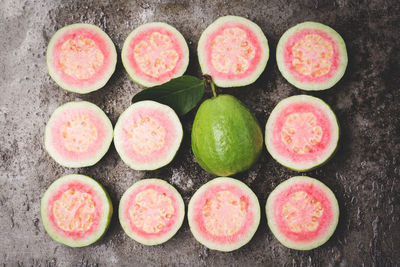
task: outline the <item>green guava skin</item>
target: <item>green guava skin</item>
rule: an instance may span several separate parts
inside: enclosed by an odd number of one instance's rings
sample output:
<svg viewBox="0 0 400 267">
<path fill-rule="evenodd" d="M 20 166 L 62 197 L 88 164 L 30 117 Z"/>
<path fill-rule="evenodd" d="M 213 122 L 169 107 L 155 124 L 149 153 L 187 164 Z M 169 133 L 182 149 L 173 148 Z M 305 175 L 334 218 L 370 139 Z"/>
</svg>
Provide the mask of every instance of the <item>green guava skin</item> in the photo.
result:
<svg viewBox="0 0 400 267">
<path fill-rule="evenodd" d="M 219 95 L 203 102 L 200 106 L 194 120 L 191 137 L 192 150 L 197 161 L 203 169 L 212 174 L 219 176 L 229 176 L 249 169 L 258 160 L 263 144 L 263 135 L 261 129 L 257 120 L 254 116 L 244 104 L 234 97 L 230 95 Z"/>
</svg>

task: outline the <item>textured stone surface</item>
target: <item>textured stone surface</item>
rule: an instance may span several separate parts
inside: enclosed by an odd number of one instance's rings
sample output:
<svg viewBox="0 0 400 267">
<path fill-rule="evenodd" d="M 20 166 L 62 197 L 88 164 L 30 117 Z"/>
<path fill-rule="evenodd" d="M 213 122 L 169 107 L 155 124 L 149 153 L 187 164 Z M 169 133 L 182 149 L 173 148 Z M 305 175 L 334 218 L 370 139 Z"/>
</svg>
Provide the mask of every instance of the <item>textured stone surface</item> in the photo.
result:
<svg viewBox="0 0 400 267">
<path fill-rule="evenodd" d="M 1 0 L 0 5 L 0 138 L 0 262 L 13 266 L 90 266 L 173 265 L 300 266 L 338 266 L 357 265 L 395 266 L 400 264 L 400 184 L 400 109 L 399 22 L 400 5 L 398 1 L 310 0 L 295 1 L 275 0 L 257 4 L 253 1 L 233 0 L 205 4 L 204 1 L 129 1 L 55 1 L 33 0 L 25 1 Z M 198 38 L 204 28 L 218 17 L 227 14 L 245 16 L 260 25 L 270 42 L 271 58 L 265 71 L 255 84 L 242 88 L 223 90 L 241 99 L 255 114 L 263 126 L 276 103 L 287 96 L 303 93 L 285 81 L 278 71 L 274 57 L 275 48 L 281 34 L 289 27 L 306 20 L 320 21 L 336 29 L 343 37 L 348 47 L 349 65 L 344 77 L 334 88 L 323 92 L 309 93 L 325 100 L 337 114 L 342 132 L 339 148 L 334 158 L 325 165 L 305 174 L 318 178 L 332 188 L 338 199 L 341 211 L 339 225 L 334 235 L 324 246 L 308 252 L 290 250 L 279 244 L 267 227 L 264 210 L 259 230 L 249 244 L 233 253 L 222 253 L 207 250 L 192 237 L 186 219 L 183 226 L 174 238 L 160 246 L 144 247 L 125 236 L 115 213 L 109 230 L 100 241 L 86 248 L 72 249 L 54 242 L 45 232 L 40 221 L 39 209 L 41 196 L 49 185 L 60 176 L 75 172 L 89 175 L 103 184 L 110 194 L 115 208 L 122 194 L 133 182 L 146 177 L 159 177 L 171 182 L 182 194 L 186 204 L 196 189 L 213 177 L 197 166 L 190 148 L 190 131 L 195 112 L 191 112 L 182 119 L 185 136 L 181 148 L 172 164 L 157 171 L 141 172 L 131 170 L 121 161 L 113 146 L 103 159 L 93 167 L 78 169 L 63 168 L 53 161 L 43 149 L 43 135 L 45 125 L 55 107 L 68 101 L 82 99 L 90 101 L 100 106 L 108 114 L 114 125 L 120 113 L 129 106 L 131 97 L 143 88 L 130 80 L 119 59 L 116 72 L 104 88 L 88 95 L 78 95 L 61 90 L 50 78 L 45 67 L 45 50 L 50 37 L 61 27 L 76 22 L 86 22 L 98 25 L 108 33 L 120 52 L 124 39 L 132 29 L 145 22 L 164 21 L 177 27 L 187 39 L 191 54 L 188 74 L 200 75 L 195 51 Z M 245 182 L 254 190 L 263 206 L 269 193 L 282 181 L 297 174 L 277 164 L 264 149 L 259 162 L 248 172 L 235 176 Z"/>
</svg>

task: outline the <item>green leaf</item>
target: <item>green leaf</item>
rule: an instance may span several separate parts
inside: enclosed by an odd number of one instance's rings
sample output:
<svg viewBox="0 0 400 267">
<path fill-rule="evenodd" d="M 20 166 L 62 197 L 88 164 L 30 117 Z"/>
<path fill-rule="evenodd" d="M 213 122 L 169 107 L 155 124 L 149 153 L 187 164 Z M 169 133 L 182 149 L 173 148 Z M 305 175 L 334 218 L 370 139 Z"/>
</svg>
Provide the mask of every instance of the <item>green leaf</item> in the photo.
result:
<svg viewBox="0 0 400 267">
<path fill-rule="evenodd" d="M 180 77 L 173 79 L 161 85 L 156 86 L 145 89 L 135 95 L 132 99 L 132 103 L 144 100 L 151 100 L 168 105 L 180 116 L 184 115 L 194 108 L 197 104 L 202 98 L 204 94 L 204 85 L 205 81 L 193 76 L 185 75 Z"/>
</svg>

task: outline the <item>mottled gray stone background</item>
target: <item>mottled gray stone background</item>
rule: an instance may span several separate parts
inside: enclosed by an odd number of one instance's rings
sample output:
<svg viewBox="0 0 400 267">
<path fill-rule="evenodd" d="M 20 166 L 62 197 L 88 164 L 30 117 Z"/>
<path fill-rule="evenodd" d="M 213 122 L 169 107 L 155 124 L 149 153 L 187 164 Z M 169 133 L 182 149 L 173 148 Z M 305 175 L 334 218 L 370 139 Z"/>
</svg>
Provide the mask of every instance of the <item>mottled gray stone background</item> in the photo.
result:
<svg viewBox="0 0 400 267">
<path fill-rule="evenodd" d="M 304 0 L 300 1 L 278 0 L 259 2 L 243 0 L 209 1 L 91 1 L 0 0 L 0 261 L 6 266 L 160 266 L 363 266 L 400 266 L 400 260 L 400 141 L 400 135 L 399 22 L 400 6 L 398 0 L 367 1 L 357 0 Z M 46 123 L 54 109 L 67 101 L 84 99 L 95 103 L 106 112 L 114 125 L 120 113 L 129 106 L 132 96 L 143 88 L 130 80 L 119 59 L 116 71 L 107 85 L 99 91 L 85 95 L 70 93 L 59 88 L 46 73 L 45 52 L 50 37 L 60 28 L 71 23 L 84 22 L 96 24 L 108 33 L 120 52 L 124 40 L 130 31 L 142 23 L 157 21 L 167 22 L 179 29 L 188 42 L 191 54 L 188 74 L 200 75 L 195 47 L 201 32 L 218 17 L 230 14 L 243 16 L 260 25 L 270 42 L 271 56 L 265 71 L 253 85 L 242 88 L 222 90 L 238 97 L 253 111 L 263 128 L 273 107 L 282 99 L 288 96 L 304 93 L 290 85 L 279 73 L 274 57 L 276 44 L 284 31 L 297 23 L 307 20 L 319 21 L 336 29 L 346 41 L 349 57 L 349 64 L 343 79 L 328 91 L 309 93 L 325 100 L 338 116 L 342 133 L 337 153 L 326 165 L 304 174 L 318 178 L 333 190 L 339 202 L 341 214 L 338 228 L 330 240 L 322 247 L 306 252 L 291 250 L 284 247 L 274 238 L 267 226 L 264 210 L 258 231 L 248 245 L 229 254 L 207 250 L 192 237 L 186 219 L 178 234 L 164 245 L 145 247 L 128 238 L 120 227 L 116 214 L 112 218 L 110 229 L 100 241 L 86 248 L 73 249 L 54 242 L 43 229 L 39 212 L 41 196 L 49 185 L 60 176 L 72 173 L 86 174 L 98 180 L 110 193 L 115 209 L 123 192 L 134 182 L 145 177 L 160 177 L 172 183 L 182 194 L 186 204 L 197 188 L 214 177 L 197 166 L 190 148 L 190 133 L 195 110 L 182 118 L 185 136 L 181 147 L 173 163 L 157 171 L 141 172 L 129 169 L 120 159 L 113 146 L 101 161 L 93 167 L 77 169 L 63 168 L 53 161 L 43 149 L 43 134 Z M 269 193 L 282 181 L 297 174 L 276 163 L 264 149 L 259 161 L 250 171 L 234 176 L 245 182 L 254 190 L 263 206 Z"/>
</svg>

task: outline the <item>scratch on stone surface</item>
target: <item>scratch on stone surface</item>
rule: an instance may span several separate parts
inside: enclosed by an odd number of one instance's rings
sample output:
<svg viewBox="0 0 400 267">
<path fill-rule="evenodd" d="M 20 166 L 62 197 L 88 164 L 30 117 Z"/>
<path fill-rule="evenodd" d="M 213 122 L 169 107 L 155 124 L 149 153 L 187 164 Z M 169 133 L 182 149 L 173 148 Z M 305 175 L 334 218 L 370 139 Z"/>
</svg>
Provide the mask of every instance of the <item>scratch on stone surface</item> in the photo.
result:
<svg viewBox="0 0 400 267">
<path fill-rule="evenodd" d="M 11 208 L 10 215 L 11 224 L 11 228 L 14 228 L 15 225 L 14 220 L 14 210 L 15 209 Z"/>
<path fill-rule="evenodd" d="M 77 267 L 98 267 L 98 263 L 90 263 L 89 260 L 85 260 L 85 259 L 83 256 L 81 260 L 77 265 Z"/>
<path fill-rule="evenodd" d="M 37 231 L 36 233 L 37 235 L 40 231 L 39 226 L 39 219 L 37 218 L 36 217 L 33 221 L 33 223 Z"/>
<path fill-rule="evenodd" d="M 205 263 L 207 256 L 208 258 L 208 253 L 209 249 L 203 246 L 202 246 L 199 254 L 199 258 L 201 261 Z"/>
<path fill-rule="evenodd" d="M 378 215 L 372 222 L 372 228 L 373 236 L 370 242 L 370 248 L 372 253 L 371 254 L 374 265 L 377 264 L 378 257 L 376 256 L 380 256 L 377 254 L 380 254 L 378 250 L 377 252 L 377 246 L 379 231 L 378 233 L 379 220 L 380 220 Z"/>
<path fill-rule="evenodd" d="M 57 262 L 55 258 L 51 259 L 51 260 L 46 262 L 46 267 L 52 267 L 55 266 L 53 267 L 57 266 Z"/>
<path fill-rule="evenodd" d="M 0 205 L 3 206 L 5 205 L 6 199 L 4 195 L 0 195 Z"/>
</svg>

